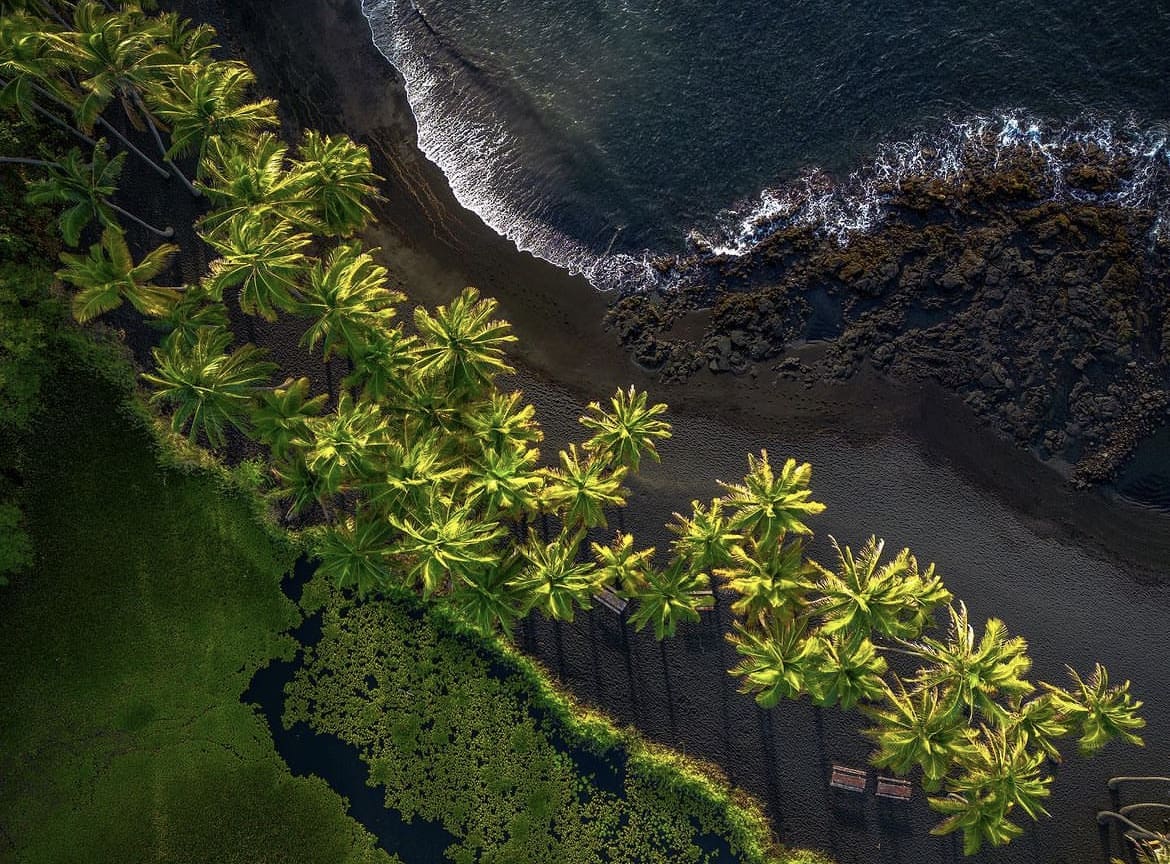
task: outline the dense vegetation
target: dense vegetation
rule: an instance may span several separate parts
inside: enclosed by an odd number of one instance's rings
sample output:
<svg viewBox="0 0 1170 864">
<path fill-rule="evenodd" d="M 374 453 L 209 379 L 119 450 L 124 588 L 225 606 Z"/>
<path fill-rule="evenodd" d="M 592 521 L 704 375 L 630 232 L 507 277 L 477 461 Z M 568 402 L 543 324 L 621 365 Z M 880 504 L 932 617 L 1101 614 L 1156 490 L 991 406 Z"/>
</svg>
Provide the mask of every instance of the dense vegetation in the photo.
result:
<svg viewBox="0 0 1170 864">
<path fill-rule="evenodd" d="M 826 567 L 805 556 L 810 519 L 824 508 L 810 497 L 811 466 L 750 456 L 743 481 L 723 484 L 726 494 L 673 519 L 670 555 L 659 555 L 620 530 L 610 543 L 588 542 L 629 495 L 622 483 L 670 432 L 660 406 L 632 388 L 588 407 L 582 439 L 543 465 L 537 446 L 543 437 L 532 407 L 496 386 L 512 336 L 490 301 L 470 288 L 437 310 L 416 309 L 410 328 L 393 321 L 403 296 L 387 288 L 387 269 L 354 237 L 371 218 L 377 180 L 365 149 L 343 137 L 307 133 L 292 151 L 278 137 L 274 102 L 250 97 L 251 72 L 238 62 L 214 59 L 211 31 L 167 15 L 151 17 L 129 4 L 117 11 L 83 0 L 77 4 L 21 3 L 0 26 L 0 97 L 27 116 L 50 117 L 86 142 L 86 149 L 3 158 L 30 174 L 29 201 L 59 207 L 59 233 L 69 247 L 93 239 L 87 253 L 65 252 L 58 278 L 72 286 L 72 315 L 84 323 L 128 303 L 170 331 L 153 351 L 153 400 L 189 440 L 240 453 L 247 435 L 270 457 L 254 480 L 308 529 L 323 575 L 363 598 L 409 589 L 444 606 L 483 635 L 503 632 L 532 610 L 563 621 L 607 591 L 634 602 L 630 623 L 666 638 L 713 600 L 711 576 L 731 595 L 739 621 L 731 638 L 744 660 L 732 671 L 764 707 L 808 694 L 819 705 L 861 706 L 873 722 L 874 763 L 900 774 L 920 770 L 933 807 L 946 815 L 936 832 L 964 831 L 966 851 L 1007 842 L 1023 831 L 1009 816 L 1040 816 L 1051 779 L 1041 769 L 1063 735 L 1078 734 L 1082 753 L 1093 753 L 1114 737 L 1140 744 L 1138 702 L 1099 667 L 1067 688 L 1028 681 L 1027 645 L 993 618 L 978 631 L 935 573 L 905 549 L 884 562 L 882 544 L 872 537 L 858 553 L 840 546 L 837 565 Z M 131 154 L 144 169 L 177 176 L 207 203 L 196 230 L 213 260 L 197 285 L 157 285 L 177 247 L 145 238 L 172 233 L 144 222 L 112 201 Z M 344 359 L 349 375 L 320 394 L 307 377 L 275 383 L 276 368 L 254 344 L 237 345 L 228 321 L 242 316 L 298 317 L 306 350 Z M 160 153 L 152 158 L 128 144 L 116 123 L 148 130 Z M 891 651 L 913 657 L 918 669 L 899 677 L 884 658 Z M 88 137 L 99 128 L 118 139 L 121 152 Z M 189 181 L 173 161 L 186 158 L 196 165 Z M 391 741 L 370 752 L 377 765 Z"/>
</svg>

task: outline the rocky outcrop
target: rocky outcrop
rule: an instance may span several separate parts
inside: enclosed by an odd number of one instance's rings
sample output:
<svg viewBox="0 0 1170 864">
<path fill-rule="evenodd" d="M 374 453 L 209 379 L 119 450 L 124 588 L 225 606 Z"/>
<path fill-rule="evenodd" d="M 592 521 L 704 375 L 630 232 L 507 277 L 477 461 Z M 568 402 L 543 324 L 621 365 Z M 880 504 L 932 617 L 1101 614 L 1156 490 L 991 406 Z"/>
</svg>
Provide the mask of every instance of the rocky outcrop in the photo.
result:
<svg viewBox="0 0 1170 864">
<path fill-rule="evenodd" d="M 1153 211 L 1110 203 L 1110 193 L 1126 180 L 1127 164 L 1086 146 L 1080 154 L 1065 154 L 1065 175 L 1054 178 L 1039 156 L 1024 150 L 997 165 L 972 166 L 959 178 L 908 177 L 886 190 L 888 217 L 872 232 L 855 236 L 844 246 L 807 225 L 781 228 L 741 257 L 719 256 L 696 241 L 689 255 L 657 266 L 671 275 L 671 289 L 623 297 L 612 307 L 607 321 L 638 361 L 671 380 L 703 370 L 732 373 L 764 370 L 809 381 L 849 377 L 865 364 L 903 380 L 933 380 L 960 394 L 977 413 L 1043 458 L 1068 461 L 1078 482 L 1089 485 L 1110 478 L 1142 439 L 1170 418 L 1170 247 L 1156 236 Z M 704 307 L 711 312 L 703 334 L 680 339 L 671 335 L 678 317 Z M 795 344 L 811 339 L 829 339 L 829 349 L 809 366 L 788 356 Z"/>
</svg>

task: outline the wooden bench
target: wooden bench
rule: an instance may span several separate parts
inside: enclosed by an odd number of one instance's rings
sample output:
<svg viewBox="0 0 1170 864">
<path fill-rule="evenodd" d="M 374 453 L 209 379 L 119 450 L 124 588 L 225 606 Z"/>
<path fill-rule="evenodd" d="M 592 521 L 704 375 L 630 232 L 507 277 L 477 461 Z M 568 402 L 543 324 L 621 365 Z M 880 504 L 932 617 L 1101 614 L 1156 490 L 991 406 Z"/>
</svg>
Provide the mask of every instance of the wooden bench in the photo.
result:
<svg viewBox="0 0 1170 864">
<path fill-rule="evenodd" d="M 623 614 L 628 605 L 627 600 L 608 588 L 602 588 L 601 591 L 593 595 L 600 603 L 619 615 Z"/>
<path fill-rule="evenodd" d="M 909 801 L 912 795 L 912 786 L 910 782 L 904 779 L 879 776 L 877 780 L 876 796 L 901 801 Z"/>
<path fill-rule="evenodd" d="M 858 793 L 864 793 L 867 783 L 867 772 L 838 765 L 833 765 L 829 785 L 835 788 Z"/>
</svg>

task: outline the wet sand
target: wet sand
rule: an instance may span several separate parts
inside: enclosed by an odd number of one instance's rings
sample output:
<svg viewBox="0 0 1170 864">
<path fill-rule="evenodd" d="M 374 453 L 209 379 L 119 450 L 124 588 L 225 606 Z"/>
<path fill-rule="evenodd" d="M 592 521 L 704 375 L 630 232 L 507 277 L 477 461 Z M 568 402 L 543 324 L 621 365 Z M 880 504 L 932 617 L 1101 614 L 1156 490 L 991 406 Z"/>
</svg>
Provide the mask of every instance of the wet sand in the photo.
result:
<svg viewBox="0 0 1170 864">
<path fill-rule="evenodd" d="M 872 531 L 937 563 L 948 583 L 977 615 L 998 615 L 1033 644 L 1037 675 L 1061 681 L 1064 659 L 1083 667 L 1100 658 L 1147 700 L 1151 723 L 1146 751 L 1117 747 L 1091 763 L 1073 756 L 1058 771 L 1052 819 L 989 861 L 1100 860 L 1093 812 L 1108 802 L 1103 781 L 1110 775 L 1170 766 L 1170 699 L 1163 678 L 1169 600 L 1161 584 L 1170 579 L 1170 515 L 1112 502 L 1103 493 L 1073 491 L 1059 474 L 985 429 L 960 401 L 935 388 L 902 386 L 874 375 L 811 389 L 776 379 L 765 368 L 739 377 L 701 373 L 682 386 L 664 386 L 631 362 L 601 325 L 608 298 L 578 278 L 516 249 L 455 202 L 443 175 L 415 149 L 415 128 L 397 73 L 374 48 L 357 0 L 183 0 L 172 6 L 218 27 L 223 43 L 254 66 L 263 92 L 280 98 L 288 134 L 304 126 L 349 133 L 370 147 L 377 170 L 387 178 L 378 224 L 366 239 L 381 246 L 396 283 L 417 302 L 439 304 L 470 283 L 497 299 L 518 335 L 518 384 L 537 405 L 548 434 L 547 452 L 579 433 L 572 424 L 585 402 L 632 382 L 670 405 L 677 436 L 663 450 L 663 465 L 646 469 L 625 522 L 647 543 L 665 544 L 661 524 L 691 499 L 718 494 L 713 478 L 732 479 L 744 470 L 744 453 L 766 445 L 777 458 L 791 455 L 814 462 L 814 490 L 831 508 L 817 525 L 820 543 L 829 532 L 856 546 Z M 824 786 L 827 762 L 839 758 L 861 766 L 867 751 L 857 717 L 793 704 L 764 715 L 724 672 L 733 660 L 720 634 L 726 622 L 717 617 L 665 647 L 628 635 L 596 611 L 572 627 L 533 626 L 527 644 L 576 694 L 664 741 L 720 764 L 733 781 L 762 797 L 785 841 L 824 848 L 845 861 L 937 861 L 958 857 L 952 842 L 925 836 L 934 819 L 920 798 L 904 813 L 878 808 L 873 799 L 833 801 Z"/>
</svg>

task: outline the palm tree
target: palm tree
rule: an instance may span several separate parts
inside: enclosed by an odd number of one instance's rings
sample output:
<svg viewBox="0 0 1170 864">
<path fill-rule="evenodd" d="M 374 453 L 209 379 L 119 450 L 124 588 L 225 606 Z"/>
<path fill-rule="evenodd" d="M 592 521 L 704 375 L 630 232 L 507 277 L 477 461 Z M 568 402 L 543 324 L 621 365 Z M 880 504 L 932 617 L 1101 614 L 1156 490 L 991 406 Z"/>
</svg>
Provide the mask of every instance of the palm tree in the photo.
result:
<svg viewBox="0 0 1170 864">
<path fill-rule="evenodd" d="M 637 599 L 638 605 L 629 620 L 639 632 L 648 624 L 653 623 L 656 638 L 660 641 L 667 637 L 673 637 L 680 623 L 686 621 L 699 622 L 700 610 L 709 604 L 710 596 L 706 593 L 710 583 L 707 575 L 696 571 L 679 558 L 675 558 L 662 572 L 649 567 L 645 573 L 644 582 L 627 591 Z"/>
<path fill-rule="evenodd" d="M 918 638 L 937 606 L 949 603 L 951 596 L 935 573 L 933 564 L 920 573 L 917 561 L 908 549 L 903 549 L 889 563 L 879 564 L 884 544 L 871 535 L 856 558 L 848 546 L 842 548 L 835 538 L 829 537 L 838 557 L 838 568 L 835 573 L 812 561 L 811 563 L 823 576 L 818 586 L 824 597 L 817 602 L 817 611 L 824 619 L 824 633 L 867 633 L 876 632 L 886 636 L 908 639 Z"/>
<path fill-rule="evenodd" d="M 356 482 L 376 475 L 378 468 L 382 466 L 390 447 L 390 436 L 385 419 L 376 405 L 353 401 L 348 393 L 342 392 L 334 411 L 322 416 L 306 417 L 303 422 L 307 435 L 304 439 L 293 439 L 291 444 L 303 448 L 307 466 L 320 480 L 327 496 L 331 496 Z"/>
<path fill-rule="evenodd" d="M 262 361 L 263 351 L 250 344 L 237 349 L 230 354 L 224 353 L 231 342 L 231 333 L 217 328 L 206 328 L 199 332 L 194 343 L 190 345 L 178 339 L 165 341 L 161 347 L 152 349 L 156 371 L 142 376 L 158 387 L 150 400 L 155 403 L 167 403 L 173 406 L 172 427 L 177 433 L 188 426 L 188 437 L 193 442 L 201 432 L 213 447 L 221 447 L 225 442 L 224 432 L 229 425 L 246 433 L 249 410 L 257 392 L 276 368 L 274 364 Z"/>
<path fill-rule="evenodd" d="M 289 517 L 299 516 L 314 505 L 318 505 L 326 515 L 330 515 L 329 499 L 333 494 L 325 485 L 320 477 L 310 470 L 299 447 L 291 447 L 285 457 L 274 465 L 273 471 L 277 484 L 270 496 L 275 500 L 289 502 L 287 513 Z"/>
<path fill-rule="evenodd" d="M 544 482 L 542 476 L 536 472 L 537 451 L 523 447 L 513 447 L 508 449 L 498 450 L 491 449 L 472 459 L 465 489 L 468 500 L 484 508 L 485 519 L 494 519 L 501 516 L 513 519 L 536 509 L 539 491 Z"/>
<path fill-rule="evenodd" d="M 253 141 L 243 142 L 214 138 L 209 141 L 203 163 L 203 180 L 198 184 L 211 203 L 212 209 L 200 222 L 201 229 L 207 234 L 215 234 L 217 230 L 241 213 L 256 214 L 260 211 L 270 211 L 278 221 L 286 221 L 310 228 L 306 215 L 307 206 L 300 196 L 297 173 L 285 169 L 286 145 L 275 135 L 263 133 Z"/>
<path fill-rule="evenodd" d="M 759 460 L 749 453 L 748 458 L 749 469 L 742 484 L 719 483 L 727 492 L 725 499 L 735 513 L 729 525 L 732 529 L 755 535 L 763 544 L 775 541 L 782 533 L 812 534 L 802 519 L 823 512 L 824 504 L 808 500 L 812 493 L 808 487 L 812 469 L 809 463 L 798 464 L 789 458 L 778 476 L 773 473 L 766 450 L 762 450 Z"/>
<path fill-rule="evenodd" d="M 433 315 L 421 306 L 415 309 L 414 320 L 422 340 L 418 350 L 418 366 L 420 374 L 436 374 L 452 394 L 466 399 L 475 397 L 488 388 L 496 375 L 515 371 L 504 361 L 505 347 L 516 339 L 506 321 L 492 319 L 498 305 L 494 299 L 481 299 L 477 289 L 468 287 L 448 305 L 438 307 Z"/>
<path fill-rule="evenodd" d="M 382 590 L 395 583 L 397 574 L 389 561 L 388 548 L 393 535 L 390 525 L 383 519 L 374 517 L 362 510 L 355 516 L 325 528 L 318 535 L 313 554 L 320 560 L 319 572 L 327 578 L 331 578 L 339 588 L 355 586 L 362 597 L 374 590 Z"/>
<path fill-rule="evenodd" d="M 578 420 L 584 427 L 596 432 L 584 445 L 586 450 L 608 463 L 624 467 L 634 473 L 638 472 L 643 451 L 656 462 L 660 461 L 655 441 L 671 437 L 670 424 L 656 418 L 668 409 L 663 402 L 647 407 L 648 393 L 637 393 L 631 384 L 629 391 L 617 390 L 611 400 L 612 412 L 604 410 L 598 402 L 591 402 L 587 408 L 587 413 Z"/>
<path fill-rule="evenodd" d="M 278 127 L 275 100 L 265 98 L 255 102 L 246 102 L 247 91 L 254 82 L 254 75 L 245 64 L 232 61 L 214 61 L 200 65 L 172 67 L 170 79 L 166 85 L 153 88 L 149 94 L 156 114 L 170 125 L 172 142 L 168 152 L 170 158 L 196 153 L 201 167 L 211 139 L 248 140 L 265 129 Z"/>
<path fill-rule="evenodd" d="M 178 300 L 160 315 L 155 323 L 159 327 L 168 331 L 168 339 L 181 341 L 188 345 L 194 344 L 200 330 L 207 328 L 226 328 L 230 325 L 226 309 L 222 303 L 211 301 L 200 285 L 186 286 L 178 296 Z"/>
<path fill-rule="evenodd" d="M 818 654 L 821 644 L 807 633 L 807 619 L 803 617 L 785 619 L 769 616 L 761 627 L 749 630 L 737 621 L 727 638 L 743 659 L 730 671 L 732 675 L 743 677 L 739 692 L 755 694 L 756 702 L 763 708 L 772 708 L 782 699 L 795 699 L 804 693 L 810 668 L 815 667 L 819 660 Z"/>
<path fill-rule="evenodd" d="M 721 499 L 713 499 L 709 508 L 704 508 L 697 499 L 692 501 L 692 515 L 687 517 L 675 512 L 674 521 L 665 527 L 679 537 L 671 543 L 676 554 L 686 559 L 696 571 L 704 571 L 722 567 L 732 562 L 731 550 L 734 545 L 743 539 L 742 535 L 731 530 L 723 513 L 723 503 Z"/>
<path fill-rule="evenodd" d="M 1134 699 L 1129 692 L 1130 682 L 1110 687 L 1107 670 L 1098 662 L 1093 673 L 1087 680 L 1070 667 L 1066 667 L 1075 685 L 1073 692 L 1047 683 L 1043 685 L 1049 692 L 1057 709 L 1071 722 L 1079 725 L 1081 734 L 1078 744 L 1079 751 L 1084 755 L 1093 755 L 1111 740 L 1118 739 L 1140 746 L 1145 744 L 1135 730 L 1145 727 L 1146 721 L 1137 714 L 1143 702 Z"/>
<path fill-rule="evenodd" d="M 60 258 L 66 266 L 56 273 L 57 277 L 79 289 L 72 298 L 72 311 L 77 321 L 85 323 L 102 314 L 119 307 L 126 298 L 141 314 L 158 317 L 164 314 L 176 304 L 181 294 L 181 289 L 155 286 L 150 282 L 168 266 L 169 260 L 178 250 L 177 246 L 164 244 L 151 251 L 136 265 L 123 236 L 117 229 L 106 228 L 100 243 L 92 245 L 87 256 L 63 253 Z"/>
<path fill-rule="evenodd" d="M 939 836 L 961 829 L 964 835 L 964 853 L 968 855 L 976 853 L 985 841 L 993 845 L 1003 845 L 1021 834 L 1023 829 L 1007 820 L 1017 807 L 1034 820 L 1047 813 L 1041 802 L 1050 795 L 1051 778 L 1041 774 L 1040 768 L 1044 760 L 1044 754 L 1029 752 L 1023 742 L 1009 738 L 1005 731 L 984 726 L 977 742 L 962 754 L 963 773 L 946 783 L 950 793 L 946 798 L 929 798 L 931 808 L 949 815 L 930 832 Z"/>
<path fill-rule="evenodd" d="M 100 141 L 90 162 L 83 162 L 80 149 L 72 148 L 59 162 L 13 157 L 0 157 L 0 163 L 19 163 L 45 168 L 50 176 L 29 184 L 28 200 L 35 204 L 57 204 L 66 206 L 59 218 L 59 226 L 66 244 L 75 247 L 80 241 L 81 231 L 92 221 L 96 221 L 105 228 L 120 228 L 117 215 L 128 219 L 156 235 L 170 238 L 174 233 L 172 228 L 158 229 L 110 201 L 109 196 L 113 195 L 125 160 L 125 153 L 118 154 L 110 160 Z"/>
<path fill-rule="evenodd" d="M 299 147 L 296 176 L 298 190 L 303 200 L 311 206 L 325 234 L 332 236 L 349 236 L 364 227 L 373 215 L 366 201 L 377 197 L 377 184 L 381 179 L 372 171 L 368 150 L 342 135 L 336 136 L 324 135 L 309 129 Z"/>
<path fill-rule="evenodd" d="M 592 596 L 598 588 L 598 576 L 592 563 L 577 561 L 577 554 L 584 532 L 569 534 L 565 532 L 546 545 L 532 535 L 521 550 L 529 565 L 512 581 L 513 587 L 529 598 L 530 608 L 536 608 L 555 621 L 573 621 L 575 604 L 588 610 Z"/>
<path fill-rule="evenodd" d="M 885 703 L 878 705 L 860 705 L 861 710 L 875 722 L 877 726 L 863 730 L 863 734 L 875 741 L 878 749 L 870 760 L 876 767 L 887 768 L 903 776 L 916 767 L 922 767 L 924 787 L 929 791 L 937 790 L 959 756 L 969 752 L 971 732 L 963 717 L 955 712 L 951 703 L 937 687 L 926 686 L 908 693 L 900 679 L 895 679 L 895 689 L 887 688 Z"/>
<path fill-rule="evenodd" d="M 745 616 L 750 627 L 767 615 L 788 620 L 801 616 L 806 612 L 808 604 L 807 594 L 815 587 L 812 579 L 815 569 L 803 558 L 804 544 L 802 537 L 786 542 L 782 534 L 778 539 L 764 544 L 752 537 L 746 545 L 736 544 L 731 549 L 732 562 L 730 566 L 716 570 L 716 574 L 726 581 L 726 586 L 740 595 L 732 604 L 732 611 Z"/>
<path fill-rule="evenodd" d="M 515 446 L 531 446 L 543 441 L 543 432 L 535 418 L 535 406 L 522 403 L 523 395 L 521 391 L 506 393 L 493 390 L 485 401 L 474 403 L 466 407 L 463 413 L 463 423 L 485 450 L 499 450 Z"/>
<path fill-rule="evenodd" d="M 222 232 L 201 235 L 220 256 L 209 264 L 209 274 L 204 283 L 208 295 L 222 301 L 226 291 L 237 288 L 239 307 L 247 314 L 258 314 L 271 321 L 276 321 L 278 310 L 291 311 L 295 306 L 294 295 L 298 290 L 298 284 L 309 263 L 303 251 L 312 240 L 309 234 L 297 233 L 288 222 L 272 223 L 261 214 L 241 212 L 224 224 Z"/>
<path fill-rule="evenodd" d="M 1008 712 L 992 719 L 1014 740 L 1019 740 L 1026 746 L 1035 746 L 1044 752 L 1051 760 L 1060 761 L 1060 753 L 1053 741 L 1065 736 L 1071 731 L 1070 720 L 1060 709 L 1050 693 L 1043 693 L 1024 702 L 1020 699 L 1010 700 Z"/>
<path fill-rule="evenodd" d="M 393 553 L 404 563 L 408 582 L 421 587 L 423 596 L 427 597 L 446 586 L 449 581 L 456 583 L 472 572 L 498 565 L 500 556 L 494 549 L 496 541 L 504 535 L 504 529 L 497 523 L 476 519 L 469 506 L 435 496 L 427 510 L 401 517 L 390 513 L 387 521 L 402 534 L 392 548 Z"/>
<path fill-rule="evenodd" d="M 214 28 L 206 24 L 195 24 L 191 20 L 182 18 L 175 12 L 161 12 L 155 16 L 153 27 L 163 49 L 168 52 L 172 61 L 178 65 L 202 64 L 211 60 L 214 49 L 220 47 L 214 43 L 216 34 Z"/>
<path fill-rule="evenodd" d="M 560 469 L 544 469 L 547 480 L 543 493 L 544 506 L 560 513 L 566 526 L 588 528 L 607 525 L 603 507 L 624 505 L 626 490 L 620 486 L 627 470 L 620 466 L 607 474 L 605 464 L 592 457 L 582 457 L 573 443 L 568 451 L 559 451 Z"/>
<path fill-rule="evenodd" d="M 348 355 L 353 368 L 352 373 L 344 379 L 342 386 L 360 391 L 362 399 L 384 404 L 401 399 L 404 393 L 411 385 L 416 337 L 403 333 L 399 327 L 374 326 L 365 329 L 358 341 L 348 346 Z"/>
<path fill-rule="evenodd" d="M 607 586 L 616 586 L 617 591 L 627 597 L 632 597 L 646 589 L 649 577 L 653 569 L 651 564 L 655 551 L 654 547 L 639 550 L 634 547 L 634 535 L 618 532 L 609 546 L 603 546 L 597 543 L 591 543 L 591 548 L 598 566 L 599 584 Z"/>
<path fill-rule="evenodd" d="M 372 333 L 383 332 L 396 313 L 394 305 L 406 299 L 404 295 L 386 288 L 387 269 L 376 262 L 358 243 L 338 246 L 324 263 L 318 262 L 312 267 L 299 311 L 314 319 L 302 337 L 302 344 L 312 351 L 322 341 L 325 360 L 336 347 L 348 354 L 353 346 L 361 345 Z"/>
<path fill-rule="evenodd" d="M 259 403 L 252 412 L 252 422 L 256 440 L 268 446 L 274 459 L 282 461 L 297 441 L 306 442 L 310 436 L 306 423 L 309 418 L 319 416 L 328 398 L 324 394 L 309 398 L 310 383 L 308 378 L 302 377 L 295 380 L 288 378 L 280 385 L 261 395 Z"/>
<path fill-rule="evenodd" d="M 876 702 L 885 697 L 886 686 L 882 677 L 887 669 L 887 665 L 870 640 L 860 633 L 847 636 L 839 633 L 826 638 L 822 629 L 819 648 L 815 653 L 817 660 L 806 672 L 807 688 L 815 704 L 825 707 L 838 705 L 844 710 L 849 710 L 861 701 Z"/>
<path fill-rule="evenodd" d="M 481 634 L 487 636 L 495 632 L 497 628 L 510 636 L 513 623 L 520 617 L 529 600 L 524 591 L 515 587 L 514 578 L 526 561 L 519 552 L 513 551 L 506 560 L 496 565 L 469 569 L 460 573 L 460 579 L 454 583 L 449 600 L 458 614 Z"/>
<path fill-rule="evenodd" d="M 913 679 L 915 684 L 924 687 L 939 687 L 947 696 L 951 710 L 958 712 L 965 708 L 969 719 L 977 709 L 987 718 L 993 718 L 1006 710 L 994 701 L 998 695 L 1009 698 L 1025 696 L 1035 688 L 1024 677 L 1032 666 L 1023 637 L 1009 637 L 1002 621 L 992 618 L 987 621 L 983 636 L 977 640 L 974 629 L 970 624 L 965 604 L 960 603 L 958 609 L 947 607 L 951 623 L 946 639 L 924 637 L 916 643 L 901 642 L 909 651 L 926 662 Z"/>
<path fill-rule="evenodd" d="M 370 503 L 384 513 L 402 515 L 426 511 L 437 493 L 450 498 L 456 486 L 468 473 L 469 468 L 463 461 L 453 458 L 444 451 L 443 437 L 434 431 L 406 422 L 401 433 L 391 435 L 386 442 L 386 453 L 381 470 L 361 483 L 360 488 Z"/>
</svg>

